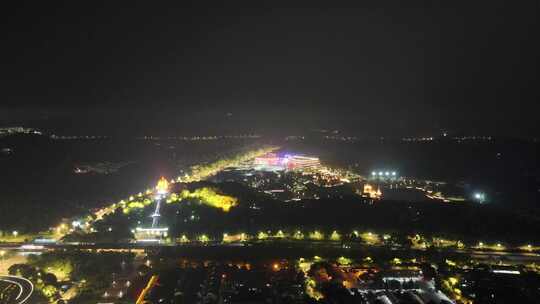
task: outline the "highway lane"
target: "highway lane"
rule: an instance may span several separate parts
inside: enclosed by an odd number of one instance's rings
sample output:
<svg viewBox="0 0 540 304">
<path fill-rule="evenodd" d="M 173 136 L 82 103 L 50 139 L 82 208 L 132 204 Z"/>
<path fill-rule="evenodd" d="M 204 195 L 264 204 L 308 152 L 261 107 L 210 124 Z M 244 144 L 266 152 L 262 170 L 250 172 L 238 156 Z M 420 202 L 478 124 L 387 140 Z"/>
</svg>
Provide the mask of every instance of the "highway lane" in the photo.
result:
<svg viewBox="0 0 540 304">
<path fill-rule="evenodd" d="M 11 276 L 0 276 L 0 303 L 3 304 L 22 304 L 26 303 L 31 296 L 34 290 L 34 286 L 30 281 L 26 279 L 21 277 Z"/>
<path fill-rule="evenodd" d="M 225 244 L 221 243 L 203 244 L 195 242 L 188 244 L 156 244 L 134 243 L 112 243 L 108 244 L 78 243 L 63 243 L 36 245 L 20 244 L 0 244 L 0 250 L 9 250 L 18 252 L 20 254 L 39 254 L 43 252 L 70 249 L 98 251 L 108 251 L 142 253 L 155 250 L 166 249 L 172 250 L 176 249 L 197 248 L 221 248 L 225 249 L 230 248 L 245 247 L 246 251 L 250 249 L 250 244 L 229 243 Z M 540 254 L 534 251 L 494 250 L 480 250 L 472 248 L 466 249 L 440 248 L 438 252 L 445 253 L 455 253 L 465 255 L 480 260 L 505 260 L 509 262 L 520 263 L 540 262 Z M 406 249 L 394 247 L 390 248 L 382 246 L 360 246 L 366 249 L 378 251 L 385 250 L 406 252 Z M 331 246 L 323 246 L 319 249 L 331 249 L 340 250 L 342 245 L 336 244 Z M 304 242 L 305 248 L 313 248 L 313 245 L 318 243 Z M 411 250 L 419 254 L 423 254 L 424 250 Z"/>
</svg>

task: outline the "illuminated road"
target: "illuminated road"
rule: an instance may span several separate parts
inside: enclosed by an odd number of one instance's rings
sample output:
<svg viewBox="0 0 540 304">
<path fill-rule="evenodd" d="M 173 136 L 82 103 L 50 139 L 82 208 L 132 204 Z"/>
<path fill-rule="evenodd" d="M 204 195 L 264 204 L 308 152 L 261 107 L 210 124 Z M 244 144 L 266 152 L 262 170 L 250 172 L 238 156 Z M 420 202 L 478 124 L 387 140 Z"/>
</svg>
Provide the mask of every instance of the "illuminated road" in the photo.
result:
<svg viewBox="0 0 540 304">
<path fill-rule="evenodd" d="M 26 279 L 21 277 L 11 276 L 0 276 L 0 304 L 21 304 L 26 303 L 32 294 L 34 289 L 33 285 L 30 281 Z"/>
<path fill-rule="evenodd" d="M 67 243 L 47 244 L 36 246 L 29 248 L 28 245 L 18 244 L 0 245 L 0 250 L 12 250 L 24 254 L 31 252 L 35 254 L 48 251 L 72 249 L 87 250 L 102 250 L 122 252 L 132 252 L 143 253 L 149 249 L 166 248 L 176 248 L 195 247 L 207 248 L 210 244 L 202 244 L 199 242 L 194 242 L 183 244 L 155 244 L 133 243 L 85 244 L 71 244 Z M 540 253 L 535 251 L 527 252 L 522 251 L 502 250 L 493 251 L 472 249 L 464 249 L 440 248 L 441 252 L 462 254 L 480 260 L 495 260 L 499 259 L 511 262 L 540 262 Z M 238 243 L 214 243 L 211 248 L 219 248 L 244 247 L 246 244 Z M 400 248 L 387 248 L 383 246 L 371 245 L 358 247 L 369 248 L 376 250 L 407 251 Z M 306 241 L 302 243 L 307 248 L 313 248 L 313 245 L 321 245 L 319 241 L 313 242 Z M 319 248 L 327 248 L 342 249 L 341 244 L 337 243 L 332 245 Z M 422 255 L 423 250 L 412 250 Z"/>
</svg>

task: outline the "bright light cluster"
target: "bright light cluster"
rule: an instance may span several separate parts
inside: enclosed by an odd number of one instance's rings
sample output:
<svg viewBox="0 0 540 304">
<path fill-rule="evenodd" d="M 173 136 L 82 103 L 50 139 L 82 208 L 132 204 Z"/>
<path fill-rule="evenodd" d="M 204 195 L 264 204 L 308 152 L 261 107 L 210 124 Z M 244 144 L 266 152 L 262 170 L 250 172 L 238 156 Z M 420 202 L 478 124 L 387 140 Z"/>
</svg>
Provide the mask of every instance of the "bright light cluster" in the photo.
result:
<svg viewBox="0 0 540 304">
<path fill-rule="evenodd" d="M 395 177 L 397 176 L 397 172 L 395 171 L 372 171 L 371 174 L 374 177 L 378 177 L 376 176 L 383 177 Z"/>
<path fill-rule="evenodd" d="M 294 170 L 303 170 L 313 168 L 317 168 L 322 167 L 319 158 L 315 157 L 311 157 L 299 155 L 293 155 L 287 154 L 280 156 L 275 153 L 268 153 L 254 159 L 253 163 L 258 169 L 263 170 L 271 171 Z"/>
<path fill-rule="evenodd" d="M 169 182 L 163 177 L 161 177 L 157 184 L 156 188 L 157 194 L 162 195 L 166 194 L 168 192 L 169 186 Z"/>
<path fill-rule="evenodd" d="M 211 207 L 218 208 L 222 209 L 224 212 L 228 212 L 231 208 L 237 205 L 238 201 L 236 198 L 229 196 L 217 193 L 215 189 L 207 187 L 204 187 L 191 192 L 187 190 L 183 190 L 178 196 L 179 200 L 190 198 L 194 198 L 199 199 L 201 203 Z M 174 201 L 167 201 L 172 203 Z"/>
</svg>

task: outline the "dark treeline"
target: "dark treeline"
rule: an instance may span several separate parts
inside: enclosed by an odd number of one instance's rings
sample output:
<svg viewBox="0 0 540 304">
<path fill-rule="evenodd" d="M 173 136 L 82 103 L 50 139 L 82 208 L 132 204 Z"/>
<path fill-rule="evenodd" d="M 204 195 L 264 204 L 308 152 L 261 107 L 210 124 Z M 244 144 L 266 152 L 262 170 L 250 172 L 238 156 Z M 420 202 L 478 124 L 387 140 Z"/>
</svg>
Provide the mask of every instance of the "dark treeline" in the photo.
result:
<svg viewBox="0 0 540 304">
<path fill-rule="evenodd" d="M 228 183 L 214 184 L 205 182 L 188 185 L 190 189 L 204 186 L 217 188 L 221 192 L 239 198 L 239 205 L 227 212 L 200 204 L 196 199 L 188 199 L 179 203 L 165 204 L 162 209 L 162 224 L 169 227 L 173 236 L 185 235 L 192 239 L 204 233 L 219 241 L 223 233 L 247 233 L 254 236 L 261 231 L 271 230 L 275 234 L 279 229 L 289 234 L 301 229 L 305 236 L 317 229 L 328 237 L 335 229 L 343 234 L 349 234 L 354 230 L 390 233 L 404 235 L 419 233 L 425 236 L 446 237 L 461 240 L 466 243 L 475 244 L 479 241 L 488 242 L 505 242 L 516 245 L 540 241 L 537 232 L 540 228 L 540 219 L 528 213 L 522 213 L 495 206 L 465 203 L 453 204 L 430 202 L 381 201 L 369 204 L 359 197 L 352 195 L 340 195 L 333 198 L 294 202 L 280 202 L 237 183 Z M 104 230 L 111 225 L 125 230 L 124 237 L 139 221 L 148 225 L 150 220 L 147 215 L 152 213 L 153 205 L 126 215 L 120 211 L 114 216 L 97 226 Z"/>
</svg>

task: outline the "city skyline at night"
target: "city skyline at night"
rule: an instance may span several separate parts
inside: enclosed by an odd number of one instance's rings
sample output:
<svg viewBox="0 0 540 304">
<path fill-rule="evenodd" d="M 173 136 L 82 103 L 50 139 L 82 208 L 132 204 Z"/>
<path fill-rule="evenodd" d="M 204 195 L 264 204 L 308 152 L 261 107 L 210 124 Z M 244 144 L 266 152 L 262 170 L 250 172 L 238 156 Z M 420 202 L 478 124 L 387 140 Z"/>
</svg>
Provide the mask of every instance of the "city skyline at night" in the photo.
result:
<svg viewBox="0 0 540 304">
<path fill-rule="evenodd" d="M 437 1 L 239 1 L 216 2 L 16 1 L 3 4 L 0 95 L 0 304 L 515 304 L 538 304 L 540 300 L 540 143 L 538 72 L 539 2 L 499 0 L 459 2 Z"/>
</svg>

